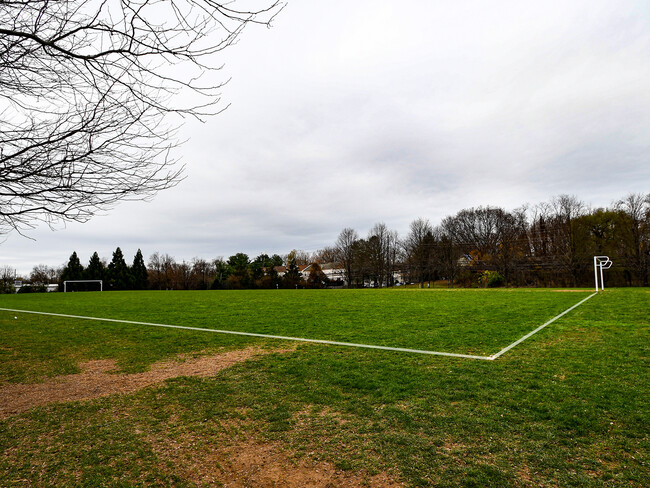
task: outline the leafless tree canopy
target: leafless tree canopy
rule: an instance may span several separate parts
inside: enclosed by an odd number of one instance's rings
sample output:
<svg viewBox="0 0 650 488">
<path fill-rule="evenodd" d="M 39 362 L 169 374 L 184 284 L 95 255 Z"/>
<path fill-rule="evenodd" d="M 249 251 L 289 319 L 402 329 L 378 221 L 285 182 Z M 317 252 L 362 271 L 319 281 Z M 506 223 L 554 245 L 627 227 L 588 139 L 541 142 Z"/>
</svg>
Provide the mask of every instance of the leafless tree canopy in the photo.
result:
<svg viewBox="0 0 650 488">
<path fill-rule="evenodd" d="M 359 237 L 357 232 L 351 228 L 344 228 L 339 235 L 335 244 L 345 275 L 345 279 L 348 283 L 352 281 L 353 272 L 352 267 L 354 256 L 354 246 Z"/>
<path fill-rule="evenodd" d="M 221 68 L 214 56 L 232 44 L 248 23 L 268 25 L 283 5 L 273 2 L 261 8 L 236 10 L 240 3 L 219 3 L 208 0 L 76 0 L 51 2 L 46 0 L 0 1 L 0 190 L 0 233 L 32 227 L 36 221 L 54 222 L 61 220 L 86 221 L 95 213 L 125 199 L 145 199 L 181 181 L 183 168 L 169 152 L 178 144 L 174 131 L 180 120 L 172 115 L 199 117 L 215 114 L 224 108 L 218 104 L 221 85 L 202 80 L 203 73 Z"/>
</svg>

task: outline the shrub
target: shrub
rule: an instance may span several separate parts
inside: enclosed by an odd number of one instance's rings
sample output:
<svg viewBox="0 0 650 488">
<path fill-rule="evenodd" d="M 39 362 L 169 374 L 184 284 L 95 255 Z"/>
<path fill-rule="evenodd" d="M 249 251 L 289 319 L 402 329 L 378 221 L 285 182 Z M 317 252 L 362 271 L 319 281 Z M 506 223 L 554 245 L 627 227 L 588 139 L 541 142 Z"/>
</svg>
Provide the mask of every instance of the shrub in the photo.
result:
<svg viewBox="0 0 650 488">
<path fill-rule="evenodd" d="M 504 285 L 505 280 L 503 276 L 499 273 L 495 271 L 484 271 L 479 278 L 479 285 L 484 287 L 493 288 L 500 287 Z"/>
</svg>

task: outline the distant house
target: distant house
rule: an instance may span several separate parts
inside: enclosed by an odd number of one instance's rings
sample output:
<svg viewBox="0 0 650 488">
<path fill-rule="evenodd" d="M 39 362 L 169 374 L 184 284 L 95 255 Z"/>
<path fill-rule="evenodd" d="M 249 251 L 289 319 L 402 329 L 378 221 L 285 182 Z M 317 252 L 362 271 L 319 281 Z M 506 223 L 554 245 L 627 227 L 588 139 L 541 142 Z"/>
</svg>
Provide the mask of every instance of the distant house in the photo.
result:
<svg viewBox="0 0 650 488">
<path fill-rule="evenodd" d="M 473 259 L 472 255 L 468 254 L 463 254 L 462 256 L 458 258 L 457 263 L 458 267 L 467 267 L 472 265 L 473 263 Z"/>
<path fill-rule="evenodd" d="M 334 282 L 339 281 L 345 284 L 345 270 L 336 263 L 324 263 L 321 265 L 321 269 L 325 275 L 329 280 Z"/>
<path fill-rule="evenodd" d="M 325 263 L 319 265 L 323 273 L 329 281 L 336 285 L 337 283 L 341 286 L 346 284 L 344 278 L 345 274 L 344 270 L 334 263 Z M 299 265 L 298 269 L 304 280 L 308 279 L 309 275 L 315 263 L 311 263 L 307 265 Z M 287 266 L 275 266 L 274 269 L 278 276 L 282 277 L 287 273 Z"/>
<path fill-rule="evenodd" d="M 396 284 L 399 284 L 404 282 L 404 277 L 403 279 L 402 271 L 398 269 L 399 270 L 394 270 L 392 273 L 393 282 Z"/>
<path fill-rule="evenodd" d="M 298 269 L 301 274 L 305 277 L 309 274 L 310 269 L 312 265 L 310 264 L 308 265 L 298 265 Z M 283 277 L 286 273 L 287 271 L 287 267 L 285 266 L 276 266 L 273 268 L 278 275 L 279 277 Z"/>
</svg>

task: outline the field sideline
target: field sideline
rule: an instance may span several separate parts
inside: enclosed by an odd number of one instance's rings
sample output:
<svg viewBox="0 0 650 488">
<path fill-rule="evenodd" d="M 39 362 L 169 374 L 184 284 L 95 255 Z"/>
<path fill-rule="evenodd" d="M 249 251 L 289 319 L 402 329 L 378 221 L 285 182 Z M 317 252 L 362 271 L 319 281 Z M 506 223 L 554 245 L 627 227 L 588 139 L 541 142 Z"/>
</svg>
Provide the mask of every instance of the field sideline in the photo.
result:
<svg viewBox="0 0 650 488">
<path fill-rule="evenodd" d="M 150 326 L 185 330 L 204 333 L 209 332 L 221 334 L 233 335 L 313 343 L 350 347 L 385 350 L 399 352 L 457 357 L 469 359 L 494 360 L 547 326 L 573 310 L 597 294 L 592 293 L 550 319 L 540 326 L 506 346 L 496 353 L 490 356 L 481 356 L 475 355 L 399 347 L 336 341 L 316 338 L 282 336 L 274 334 L 265 334 L 257 332 L 246 331 L 248 321 L 242 321 L 243 330 L 229 330 L 183 325 L 164 324 L 94 316 L 86 316 L 20 309 L 0 308 L 0 311 L 11 312 L 21 314 L 31 314 L 65 318 L 75 320 L 89 320 L 103 322 L 119 323 L 138 326 Z M 439 314 L 449 305 L 439 296 L 429 296 L 428 300 L 436 300 L 436 310 Z M 275 294 L 267 294 L 265 298 L 271 302 L 284 299 L 283 293 L 275 292 Z M 429 317 L 434 327 L 438 325 L 436 316 L 434 315 Z M 377 330 L 382 328 L 385 324 L 374 324 L 370 330 Z M 313 322 L 310 328 L 315 335 L 319 334 Z M 264 314 L 264 308 L 257 309 L 257 313 Z M 547 311 L 544 307 L 537 311 L 542 314 Z M 211 322 L 211 318 L 205 317 L 205 322 Z M 290 293 L 305 293 L 291 291 Z M 512 316 L 519 317 L 514 312 Z M 511 302 L 508 307 L 513 307 Z"/>
<path fill-rule="evenodd" d="M 158 370 L 165 361 L 186 362 L 248 351 L 246 356 L 203 378 L 188 374 L 134 391 L 76 402 L 47 403 L 0 419 L 1 486 L 68 486 L 76 484 L 110 486 L 200 486 L 204 483 L 226 486 L 273 486 L 277 480 L 295 479 L 316 486 L 335 484 L 353 486 L 532 486 L 645 486 L 650 485 L 647 426 L 650 421 L 648 366 L 650 291 L 646 289 L 612 289 L 595 296 L 493 363 L 312 344 L 291 344 L 268 339 L 0 312 L 0 388 L 12 389 L 75 378 L 89 361 L 112 361 L 112 380 L 133 378 Z M 123 292 L 1 296 L 0 307 L 199 327 L 481 355 L 491 355 L 590 295 L 589 291 L 562 293 L 552 290 L 271 290 L 231 292 Z M 274 465 L 275 481 L 263 471 L 242 471 L 242 464 L 253 465 Z M 215 462 L 209 465 L 195 461 L 207 457 Z M 243 453 L 259 453 L 245 462 Z M 329 473 L 327 479 L 315 477 L 317 473 Z"/>
<path fill-rule="evenodd" d="M 45 295 L 17 295 L 2 301 L 3 307 L 34 311 L 193 327 L 217 329 L 251 333 L 418 349 L 487 356 L 496 352 L 588 296 L 591 292 L 559 293 L 553 290 L 290 290 L 230 291 L 73 293 Z"/>
</svg>

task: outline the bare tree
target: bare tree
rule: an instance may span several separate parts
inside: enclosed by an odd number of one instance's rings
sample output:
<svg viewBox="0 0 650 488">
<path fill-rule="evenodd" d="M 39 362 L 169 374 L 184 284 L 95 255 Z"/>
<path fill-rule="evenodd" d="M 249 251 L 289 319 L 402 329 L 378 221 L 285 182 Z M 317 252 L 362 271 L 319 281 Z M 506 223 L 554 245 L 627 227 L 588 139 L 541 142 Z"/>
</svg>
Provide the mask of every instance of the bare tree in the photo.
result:
<svg viewBox="0 0 650 488">
<path fill-rule="evenodd" d="M 193 270 L 191 264 L 183 260 L 182 262 L 178 263 L 173 263 L 171 268 L 172 284 L 172 289 L 188 290 L 192 289 L 193 275 Z"/>
<path fill-rule="evenodd" d="M 393 230 L 389 232 L 387 241 L 388 245 L 386 253 L 387 259 L 387 286 L 395 286 L 395 272 L 398 271 L 398 262 L 403 262 L 404 256 L 402 249 L 402 245 L 397 231 Z"/>
<path fill-rule="evenodd" d="M 161 256 L 161 261 L 162 278 L 164 286 L 164 289 L 174 289 L 175 273 L 176 268 L 177 264 L 173 256 L 166 253 Z"/>
<path fill-rule="evenodd" d="M 334 263 L 340 261 L 339 250 L 335 247 L 329 246 L 325 246 L 324 248 L 316 251 L 312 256 L 312 261 L 316 263 L 321 264 Z"/>
<path fill-rule="evenodd" d="M 194 278 L 193 288 L 200 289 L 208 289 L 214 278 L 214 268 L 211 262 L 201 258 L 195 257 L 191 260 L 192 274 Z"/>
<path fill-rule="evenodd" d="M 7 293 L 13 293 L 15 290 L 14 283 L 16 276 L 16 270 L 12 267 L 5 265 L 0 268 L 0 294 Z"/>
<path fill-rule="evenodd" d="M 53 283 L 58 282 L 58 271 L 54 268 L 50 266 L 44 264 L 40 264 L 33 267 L 33 269 L 30 274 L 30 280 L 32 285 L 43 286 Z"/>
<path fill-rule="evenodd" d="M 160 254 L 156 252 L 151 255 L 147 264 L 147 269 L 149 277 L 150 287 L 152 289 L 172 289 L 174 284 L 174 276 L 177 265 L 175 259 L 171 256 L 167 254 Z"/>
<path fill-rule="evenodd" d="M 397 259 L 398 247 L 399 241 L 397 232 L 389 230 L 385 223 L 376 223 L 370 230 L 366 243 L 366 247 L 368 263 L 368 268 L 370 272 L 370 277 L 375 286 L 391 286 L 394 284 L 393 273 Z"/>
<path fill-rule="evenodd" d="M 530 224 L 528 227 L 528 233 L 529 253 L 535 257 L 538 261 L 546 258 L 553 252 L 553 242 L 551 238 L 551 233 L 549 229 L 550 222 L 552 218 L 552 207 L 547 203 L 543 202 L 536 205 L 529 210 L 530 216 Z"/>
<path fill-rule="evenodd" d="M 511 211 L 507 211 L 500 209 L 495 209 L 497 230 L 498 236 L 498 246 L 493 259 L 494 264 L 504 277 L 506 285 L 510 284 L 513 272 L 516 266 L 524 261 L 524 257 L 529 249 L 528 235 L 527 232 L 528 225 L 525 206 Z"/>
<path fill-rule="evenodd" d="M 448 286 L 452 288 L 460 267 L 459 260 L 463 254 L 461 246 L 457 245 L 454 241 L 455 224 L 453 218 L 448 217 L 443 220 L 442 224 L 433 229 L 433 241 L 435 244 L 435 251 L 432 257 L 433 267 L 437 269 L 442 276 L 448 280 Z"/>
<path fill-rule="evenodd" d="M 353 265 L 355 250 L 355 242 L 358 242 L 359 237 L 356 231 L 351 228 L 344 228 L 340 233 L 335 244 L 345 275 L 345 280 L 349 287 L 352 283 L 353 273 Z"/>
<path fill-rule="evenodd" d="M 310 253 L 303 250 L 294 249 L 289 252 L 284 261 L 286 266 L 288 266 L 289 261 L 294 260 L 297 265 L 302 266 L 309 265 L 312 261 L 312 257 Z"/>
<path fill-rule="evenodd" d="M 644 286 L 648 286 L 648 267 L 650 263 L 650 195 L 636 194 L 632 193 L 616 203 L 616 209 L 624 214 L 627 221 L 621 230 L 620 240 L 623 248 L 622 253 L 625 260 L 628 265 L 633 271 L 639 283 Z"/>
<path fill-rule="evenodd" d="M 383 223 L 376 223 L 371 229 L 366 240 L 366 252 L 367 266 L 370 276 L 371 283 L 375 286 L 381 286 L 384 284 L 386 264 L 386 252 L 388 232 L 387 226 Z"/>
<path fill-rule="evenodd" d="M 409 232 L 403 241 L 406 263 L 411 279 L 416 281 L 421 285 L 429 275 L 430 262 L 430 258 L 433 252 L 432 243 L 433 229 L 428 219 L 419 218 L 411 222 Z"/>
<path fill-rule="evenodd" d="M 489 265 L 497 251 L 499 243 L 498 222 L 501 209 L 490 207 L 479 207 L 477 208 L 463 209 L 456 214 L 456 216 L 447 218 L 442 222 L 448 230 L 453 233 L 454 239 L 458 245 L 462 246 L 466 253 L 473 253 L 476 259 L 485 265 Z"/>
<path fill-rule="evenodd" d="M 520 209 L 510 212 L 498 207 L 480 207 L 461 210 L 456 216 L 444 218 L 442 225 L 446 232 L 460 249 L 465 253 L 471 255 L 473 259 L 472 264 L 482 269 L 495 269 L 503 275 L 507 283 L 517 255 L 523 254 L 528 242 L 528 237 L 526 233 L 526 222 L 525 209 Z"/>
<path fill-rule="evenodd" d="M 223 110 L 218 104 L 222 82 L 202 81 L 202 74 L 221 67 L 214 55 L 233 44 L 245 26 L 252 23 L 267 25 L 283 6 L 277 1 L 258 11 L 237 10 L 231 2 L 221 3 L 210 0 L 73 0 L 58 2 L 46 0 L 0 1 L 0 186 L 0 234 L 33 227 L 37 221 L 87 221 L 96 211 L 108 209 L 121 200 L 150 198 L 158 191 L 176 185 L 182 178 L 182 169 L 170 151 L 179 144 L 174 134 L 180 119 L 169 115 L 201 118 Z"/>
<path fill-rule="evenodd" d="M 585 266 L 584 256 L 579 256 L 579 238 L 577 233 L 576 224 L 577 219 L 585 214 L 587 210 L 585 204 L 572 195 L 562 194 L 552 199 L 551 203 L 554 213 L 552 230 L 555 246 L 555 251 L 559 258 L 561 267 L 568 272 L 571 278 L 571 285 L 576 287 L 579 280 L 579 276 L 581 271 Z"/>
<path fill-rule="evenodd" d="M 149 258 L 147 265 L 147 269 L 149 280 L 149 285 L 151 289 L 162 289 L 162 267 L 160 254 L 158 252 L 154 252 Z"/>
</svg>

